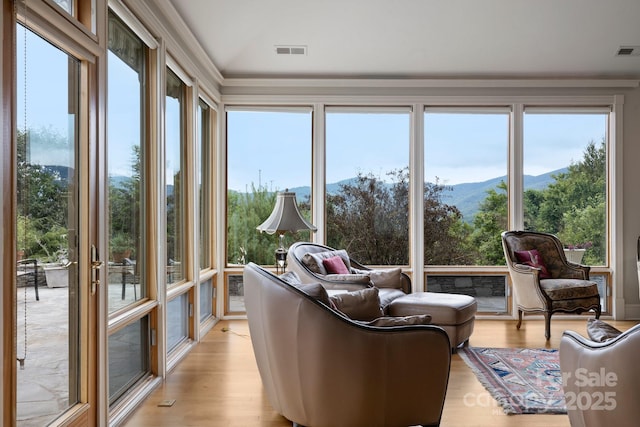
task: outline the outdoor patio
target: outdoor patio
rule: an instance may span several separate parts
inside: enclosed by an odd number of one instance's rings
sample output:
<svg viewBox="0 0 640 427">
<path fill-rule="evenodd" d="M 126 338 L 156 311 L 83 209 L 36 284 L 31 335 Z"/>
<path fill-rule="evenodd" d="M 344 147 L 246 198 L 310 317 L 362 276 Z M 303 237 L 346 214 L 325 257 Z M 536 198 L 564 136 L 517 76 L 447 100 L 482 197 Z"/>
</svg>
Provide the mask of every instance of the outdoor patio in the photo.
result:
<svg viewBox="0 0 640 427">
<path fill-rule="evenodd" d="M 17 425 L 21 427 L 40 427 L 51 422 L 69 406 L 69 317 L 69 287 L 49 288 L 41 283 L 39 287 L 39 301 L 36 300 L 34 286 L 20 287 L 17 292 L 17 357 L 24 360 L 23 369 L 17 360 Z M 109 307 L 113 310 L 134 302 L 133 284 L 129 283 L 125 284 L 125 298 L 122 300 L 122 283 L 119 279 L 120 275 L 114 275 L 112 280 L 116 283 L 109 284 Z M 140 297 L 139 285 L 134 285 L 138 288 L 136 294 Z M 25 321 L 27 328 L 25 336 Z"/>
</svg>

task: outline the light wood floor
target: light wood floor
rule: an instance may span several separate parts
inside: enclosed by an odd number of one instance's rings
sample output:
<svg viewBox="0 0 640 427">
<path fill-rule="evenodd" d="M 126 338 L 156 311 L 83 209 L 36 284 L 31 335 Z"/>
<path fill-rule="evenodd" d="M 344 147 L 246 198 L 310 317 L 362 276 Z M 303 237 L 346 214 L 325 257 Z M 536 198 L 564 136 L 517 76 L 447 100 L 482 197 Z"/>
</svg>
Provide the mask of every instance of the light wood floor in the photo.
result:
<svg viewBox="0 0 640 427">
<path fill-rule="evenodd" d="M 262 426 L 279 427 L 292 426 L 289 422 L 272 410 L 264 394 L 252 351 L 247 322 L 242 320 L 219 322 L 207 335 L 168 376 L 163 385 L 156 390 L 131 417 L 125 425 L 129 427 L 154 426 L 208 426 L 243 427 Z M 442 419 L 441 426 L 465 426 L 569 427 L 568 417 L 564 415 L 503 415 L 471 371 L 458 355 L 453 355 L 449 383 Z M 542 320 L 525 320 L 520 331 L 515 330 L 515 320 L 476 320 L 475 329 L 470 341 L 470 346 L 499 347 L 558 348 L 562 332 L 568 328 L 586 336 L 586 320 L 566 320 L 554 318 L 552 322 L 552 336 L 549 342 L 545 341 Z M 637 322 L 611 322 L 617 329 L 626 330 Z M 175 404 L 170 407 L 158 407 L 159 402 L 175 398 Z M 475 396 L 479 396 L 476 404 L 468 404 L 476 401 Z"/>
</svg>

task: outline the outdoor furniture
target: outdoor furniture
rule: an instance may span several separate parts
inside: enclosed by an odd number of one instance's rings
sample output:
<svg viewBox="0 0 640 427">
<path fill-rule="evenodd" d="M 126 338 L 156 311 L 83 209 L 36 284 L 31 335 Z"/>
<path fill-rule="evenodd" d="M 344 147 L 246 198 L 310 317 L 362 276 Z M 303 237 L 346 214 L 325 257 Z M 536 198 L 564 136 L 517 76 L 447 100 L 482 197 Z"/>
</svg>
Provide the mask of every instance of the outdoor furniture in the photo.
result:
<svg viewBox="0 0 640 427">
<path fill-rule="evenodd" d="M 137 264 L 136 260 L 133 260 L 129 258 L 123 258 L 122 263 L 121 273 L 122 279 L 122 292 L 121 299 L 124 300 L 125 299 L 126 287 L 127 284 L 132 284 L 134 292 L 134 301 L 137 300 L 137 291 L 136 286 L 138 282 Z"/>
<path fill-rule="evenodd" d="M 518 309 L 518 321 L 516 327 L 520 329 L 524 313 L 543 313 L 545 320 L 545 338 L 550 339 L 550 322 L 552 314 L 557 312 L 580 313 L 594 309 L 596 319 L 601 315 L 601 306 L 597 283 L 589 280 L 590 267 L 571 263 L 567 261 L 561 242 L 556 236 L 546 233 L 527 231 L 506 231 L 501 234 L 504 252 L 513 287 L 513 296 Z"/>
<path fill-rule="evenodd" d="M 431 325 L 419 325 L 384 327 L 372 326 L 351 319 L 328 306 L 329 298 L 321 285 L 312 282 L 306 284 L 324 293 L 316 298 L 304 284 L 292 285 L 253 263 L 244 266 L 245 303 L 251 338 L 257 364 L 267 397 L 275 410 L 296 425 L 317 427 L 342 426 L 379 426 L 439 425 L 448 383 L 451 357 L 449 339 L 442 328 Z M 406 362 L 409 360 L 420 361 L 419 366 Z"/>
<path fill-rule="evenodd" d="M 39 301 L 39 292 L 38 287 L 39 283 L 38 276 L 38 263 L 37 259 L 24 259 L 17 261 L 17 273 L 18 277 L 22 276 L 23 278 L 24 286 L 27 286 L 28 281 L 27 276 L 33 276 L 34 287 L 36 300 Z M 32 264 L 32 267 L 29 265 Z"/>
</svg>

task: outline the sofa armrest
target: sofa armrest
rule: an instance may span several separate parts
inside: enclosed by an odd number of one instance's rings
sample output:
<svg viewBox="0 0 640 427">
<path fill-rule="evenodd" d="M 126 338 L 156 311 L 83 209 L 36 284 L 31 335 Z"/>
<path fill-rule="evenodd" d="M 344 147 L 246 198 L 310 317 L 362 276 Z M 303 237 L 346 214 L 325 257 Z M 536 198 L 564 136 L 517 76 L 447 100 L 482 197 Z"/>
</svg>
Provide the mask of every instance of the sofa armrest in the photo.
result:
<svg viewBox="0 0 640 427">
<path fill-rule="evenodd" d="M 377 327 L 356 323 L 250 262 L 244 269 L 245 301 L 252 343 L 257 363 L 266 393 L 275 410 L 293 422 L 304 425 L 379 425 L 381 420 L 386 420 L 389 425 L 438 425 L 441 417 L 448 382 L 451 357 L 449 338 L 441 327 L 429 325 Z M 417 368 L 410 360 L 421 360 Z"/>
<path fill-rule="evenodd" d="M 589 426 L 635 425 L 640 415 L 640 406 L 634 397 L 640 390 L 640 369 L 637 363 L 637 355 L 640 351 L 640 325 L 636 325 L 615 338 L 602 343 L 592 341 L 572 331 L 565 331 L 560 341 L 560 365 L 563 377 L 563 386 L 569 419 L 572 427 Z"/>
</svg>

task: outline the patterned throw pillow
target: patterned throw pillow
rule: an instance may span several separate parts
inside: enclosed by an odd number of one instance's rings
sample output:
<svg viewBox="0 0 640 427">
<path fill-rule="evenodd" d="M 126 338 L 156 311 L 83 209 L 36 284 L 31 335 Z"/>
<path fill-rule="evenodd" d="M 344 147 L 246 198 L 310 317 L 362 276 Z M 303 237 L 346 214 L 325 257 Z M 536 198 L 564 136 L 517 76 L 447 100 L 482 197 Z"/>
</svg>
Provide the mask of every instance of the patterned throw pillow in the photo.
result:
<svg viewBox="0 0 640 427">
<path fill-rule="evenodd" d="M 538 251 L 534 249 L 530 250 L 520 251 L 515 251 L 516 259 L 517 257 L 518 262 L 533 267 L 541 269 L 539 277 L 542 279 L 547 279 L 551 277 L 543 260 Z"/>
</svg>

